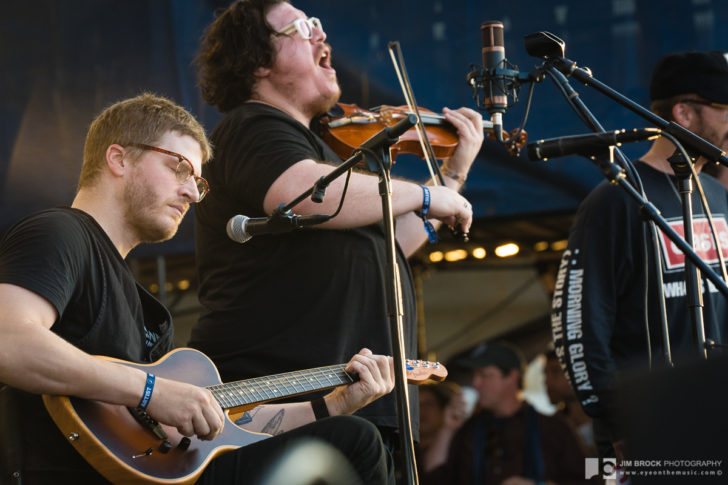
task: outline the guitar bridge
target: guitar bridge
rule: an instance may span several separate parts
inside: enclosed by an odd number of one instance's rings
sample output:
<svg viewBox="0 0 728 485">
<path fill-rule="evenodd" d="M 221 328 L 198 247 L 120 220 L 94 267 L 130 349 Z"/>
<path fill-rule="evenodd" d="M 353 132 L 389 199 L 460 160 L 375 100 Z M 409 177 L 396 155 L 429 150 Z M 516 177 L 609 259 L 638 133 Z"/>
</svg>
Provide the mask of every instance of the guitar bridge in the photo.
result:
<svg viewBox="0 0 728 485">
<path fill-rule="evenodd" d="M 130 413 L 141 426 L 152 433 L 157 438 L 161 440 L 167 440 L 168 436 L 160 424 L 145 411 L 143 411 L 137 408 L 127 407 Z"/>
</svg>

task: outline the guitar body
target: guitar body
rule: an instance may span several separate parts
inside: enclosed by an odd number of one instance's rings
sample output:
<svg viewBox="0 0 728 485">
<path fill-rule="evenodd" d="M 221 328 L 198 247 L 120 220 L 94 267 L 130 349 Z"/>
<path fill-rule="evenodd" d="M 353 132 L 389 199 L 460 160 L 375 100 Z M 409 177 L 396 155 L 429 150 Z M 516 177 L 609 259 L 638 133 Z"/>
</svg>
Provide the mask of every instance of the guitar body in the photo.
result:
<svg viewBox="0 0 728 485">
<path fill-rule="evenodd" d="M 228 418 L 221 434 L 211 441 L 205 441 L 189 436 L 190 446 L 185 450 L 178 447 L 183 437 L 175 428 L 159 424 L 166 434 L 171 447 L 167 453 L 160 452 L 160 447 L 165 441 L 143 426 L 136 420 L 125 406 L 116 405 L 70 397 L 43 395 L 44 404 L 57 426 L 78 452 L 104 477 L 115 484 L 136 484 L 140 483 L 177 484 L 194 483 L 210 461 L 219 454 L 268 438 L 270 435 L 246 431 L 238 427 Z M 204 387 L 222 383 L 216 368 L 206 355 L 193 349 L 184 348 L 172 351 L 153 364 L 137 364 L 114 359 L 109 359 L 162 377 L 189 383 Z"/>
</svg>

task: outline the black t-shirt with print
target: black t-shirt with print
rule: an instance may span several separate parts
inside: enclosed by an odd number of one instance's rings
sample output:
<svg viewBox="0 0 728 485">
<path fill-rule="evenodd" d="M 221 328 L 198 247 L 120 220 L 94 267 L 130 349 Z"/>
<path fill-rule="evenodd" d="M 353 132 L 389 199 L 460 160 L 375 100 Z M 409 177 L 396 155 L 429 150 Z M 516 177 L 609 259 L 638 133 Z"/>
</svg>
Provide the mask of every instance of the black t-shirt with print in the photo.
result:
<svg viewBox="0 0 728 485">
<path fill-rule="evenodd" d="M 614 428 L 615 411 L 612 393 L 622 372 L 648 368 L 647 339 L 644 321 L 645 291 L 647 295 L 653 365 L 663 365 L 661 321 L 653 268 L 652 245 L 649 245 L 649 283 L 646 291 L 644 281 L 643 223 L 637 203 L 620 187 L 603 182 L 580 205 L 560 266 L 552 307 L 552 329 L 557 350 L 586 413 L 605 420 Z M 670 340 L 673 362 L 678 365 L 698 356 L 686 293 L 683 255 L 660 230 L 659 239 Z M 636 163 L 647 197 L 676 232 L 683 234 L 682 209 L 675 178 L 642 163 Z M 725 343 L 728 330 L 728 307 L 722 294 L 702 275 L 705 335 L 719 343 Z M 728 260 L 728 195 L 722 185 L 710 176 L 701 174 L 700 178 L 715 224 L 724 257 Z M 720 275 L 717 253 L 696 189 L 692 196 L 694 220 L 694 244 L 699 255 Z"/>
</svg>

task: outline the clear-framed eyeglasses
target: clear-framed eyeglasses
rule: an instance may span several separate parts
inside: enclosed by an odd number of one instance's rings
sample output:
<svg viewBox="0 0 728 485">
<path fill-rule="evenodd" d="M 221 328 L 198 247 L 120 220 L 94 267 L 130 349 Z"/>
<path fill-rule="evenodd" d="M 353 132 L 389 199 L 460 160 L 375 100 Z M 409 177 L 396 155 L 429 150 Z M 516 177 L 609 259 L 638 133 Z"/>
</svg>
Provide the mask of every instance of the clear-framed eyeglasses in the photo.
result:
<svg viewBox="0 0 728 485">
<path fill-rule="evenodd" d="M 129 145 L 144 150 L 154 151 L 175 157 L 178 161 L 175 171 L 175 175 L 177 180 L 180 184 L 184 184 L 193 176 L 200 197 L 194 202 L 200 202 L 209 192 L 209 183 L 203 178 L 194 174 L 194 167 L 191 161 L 182 155 L 168 150 L 144 144 L 132 143 Z"/>
<path fill-rule="evenodd" d="M 314 29 L 322 30 L 322 25 L 320 20 L 314 16 L 307 19 L 298 18 L 275 33 L 276 36 L 284 35 L 288 36 L 296 32 L 300 35 L 302 39 L 308 40 L 312 38 Z"/>
</svg>

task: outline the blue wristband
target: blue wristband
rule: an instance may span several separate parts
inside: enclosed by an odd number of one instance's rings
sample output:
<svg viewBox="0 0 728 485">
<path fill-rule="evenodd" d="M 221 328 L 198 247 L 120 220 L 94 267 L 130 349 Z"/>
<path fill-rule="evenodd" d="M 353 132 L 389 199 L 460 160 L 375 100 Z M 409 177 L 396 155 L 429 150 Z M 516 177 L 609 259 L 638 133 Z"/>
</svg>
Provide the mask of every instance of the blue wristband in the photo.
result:
<svg viewBox="0 0 728 485">
<path fill-rule="evenodd" d="M 145 386 L 143 394 L 137 409 L 145 411 L 149 403 L 153 390 L 155 382 L 155 375 L 147 372 L 147 377 Z"/>
<path fill-rule="evenodd" d="M 423 185 L 421 187 L 423 191 L 423 202 L 421 211 L 417 213 L 423 220 L 425 229 L 427 233 L 428 237 L 430 243 L 434 243 L 438 242 L 438 237 L 435 229 L 432 223 L 427 219 L 427 215 L 429 211 L 431 197 L 429 189 Z"/>
</svg>

